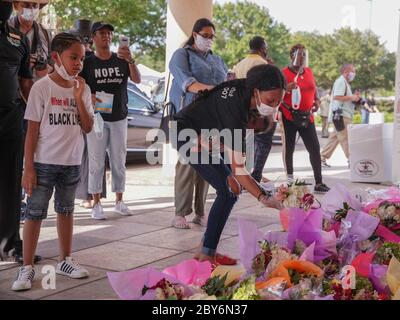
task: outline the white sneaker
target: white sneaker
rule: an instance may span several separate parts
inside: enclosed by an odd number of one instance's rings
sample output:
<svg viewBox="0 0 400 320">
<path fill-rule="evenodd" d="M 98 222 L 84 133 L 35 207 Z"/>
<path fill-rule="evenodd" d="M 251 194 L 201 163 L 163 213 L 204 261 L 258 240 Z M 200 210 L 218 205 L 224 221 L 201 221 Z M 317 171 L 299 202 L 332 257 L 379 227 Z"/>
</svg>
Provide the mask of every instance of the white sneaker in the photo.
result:
<svg viewBox="0 0 400 320">
<path fill-rule="evenodd" d="M 287 184 L 293 184 L 295 181 L 294 175 L 287 175 Z"/>
<path fill-rule="evenodd" d="M 275 190 L 275 186 L 274 182 L 270 181 L 265 183 L 260 183 L 260 184 L 264 190 L 272 192 L 276 191 Z"/>
<path fill-rule="evenodd" d="M 89 276 L 89 272 L 70 257 L 66 257 L 65 260 L 57 264 L 57 266 L 56 273 L 62 275 L 70 277 L 76 279 L 84 278 Z"/>
<path fill-rule="evenodd" d="M 11 289 L 14 291 L 18 291 L 27 290 L 31 289 L 33 280 L 35 275 L 35 272 L 31 264 L 20 268 L 18 274 L 17 278 L 14 282 Z"/>
<path fill-rule="evenodd" d="M 124 216 L 128 216 L 132 215 L 132 213 L 131 211 L 126 205 L 123 201 L 118 201 L 115 207 L 114 211 Z"/>
<path fill-rule="evenodd" d="M 106 218 L 103 208 L 100 203 L 97 203 L 93 208 L 91 212 L 91 215 L 93 219 L 100 220 L 105 220 Z"/>
</svg>

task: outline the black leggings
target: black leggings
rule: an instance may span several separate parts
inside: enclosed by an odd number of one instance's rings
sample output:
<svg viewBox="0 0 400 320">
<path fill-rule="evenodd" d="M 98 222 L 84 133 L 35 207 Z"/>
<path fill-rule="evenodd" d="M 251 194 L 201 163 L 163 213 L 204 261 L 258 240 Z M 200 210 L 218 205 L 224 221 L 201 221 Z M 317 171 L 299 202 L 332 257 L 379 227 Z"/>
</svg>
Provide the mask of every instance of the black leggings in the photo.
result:
<svg viewBox="0 0 400 320">
<path fill-rule="evenodd" d="M 322 183 L 321 157 L 320 156 L 320 146 L 314 122 L 313 124 L 311 122 L 307 128 L 299 128 L 294 125 L 293 122 L 288 120 L 282 115 L 285 139 L 284 152 L 284 158 L 286 169 L 287 174 L 293 175 L 293 155 L 295 150 L 296 138 L 296 134 L 298 131 L 300 135 L 309 154 L 310 160 L 313 170 L 316 184 Z"/>
</svg>

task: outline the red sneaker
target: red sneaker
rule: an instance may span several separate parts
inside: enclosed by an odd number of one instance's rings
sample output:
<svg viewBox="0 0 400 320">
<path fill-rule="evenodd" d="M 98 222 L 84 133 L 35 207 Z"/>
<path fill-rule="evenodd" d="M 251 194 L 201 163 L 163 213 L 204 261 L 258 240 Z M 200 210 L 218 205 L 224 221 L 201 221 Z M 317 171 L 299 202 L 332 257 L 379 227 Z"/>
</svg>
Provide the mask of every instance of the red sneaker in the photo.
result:
<svg viewBox="0 0 400 320">
<path fill-rule="evenodd" d="M 215 259 L 216 263 L 220 265 L 235 265 L 237 264 L 237 260 L 229 257 L 230 256 L 220 254 L 216 254 Z"/>
</svg>

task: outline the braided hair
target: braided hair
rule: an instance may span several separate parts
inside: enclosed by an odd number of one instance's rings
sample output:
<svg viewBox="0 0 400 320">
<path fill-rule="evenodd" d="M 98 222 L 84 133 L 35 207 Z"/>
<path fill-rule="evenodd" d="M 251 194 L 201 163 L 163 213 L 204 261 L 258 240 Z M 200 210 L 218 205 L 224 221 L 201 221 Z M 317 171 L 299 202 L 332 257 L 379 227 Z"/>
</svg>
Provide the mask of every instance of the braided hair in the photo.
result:
<svg viewBox="0 0 400 320">
<path fill-rule="evenodd" d="M 80 37 L 69 32 L 61 32 L 54 37 L 51 43 L 51 51 L 57 52 L 59 54 L 67 50 L 73 45 L 76 43 L 79 43 L 83 45 L 83 43 Z"/>
</svg>

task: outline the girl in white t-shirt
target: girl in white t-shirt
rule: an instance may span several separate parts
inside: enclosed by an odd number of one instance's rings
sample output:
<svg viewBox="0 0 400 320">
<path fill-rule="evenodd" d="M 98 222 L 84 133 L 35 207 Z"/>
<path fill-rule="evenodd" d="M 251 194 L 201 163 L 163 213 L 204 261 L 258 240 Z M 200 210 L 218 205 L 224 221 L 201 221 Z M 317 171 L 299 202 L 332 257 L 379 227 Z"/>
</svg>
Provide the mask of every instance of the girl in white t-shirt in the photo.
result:
<svg viewBox="0 0 400 320">
<path fill-rule="evenodd" d="M 34 84 L 31 90 L 26 109 L 25 118 L 28 122 L 28 128 L 25 146 L 25 166 L 22 184 L 28 196 L 26 215 L 23 233 L 23 266 L 19 270 L 17 280 L 13 282 L 12 290 L 18 291 L 30 289 L 35 273 L 33 266 L 33 259 L 39 237 L 41 222 L 47 215 L 50 198 L 55 190 L 54 200 L 60 249 L 60 261 L 57 265 L 56 273 L 74 278 L 83 278 L 89 275 L 87 270 L 83 268 L 71 258 L 75 191 L 80 178 L 80 168 L 83 146 L 83 139 L 82 132 L 89 133 L 93 125 L 93 113 L 90 90 L 83 79 L 77 75 L 82 71 L 85 49 L 79 38 L 67 33 L 60 33 L 53 39 L 51 48 L 55 71 Z"/>
</svg>

